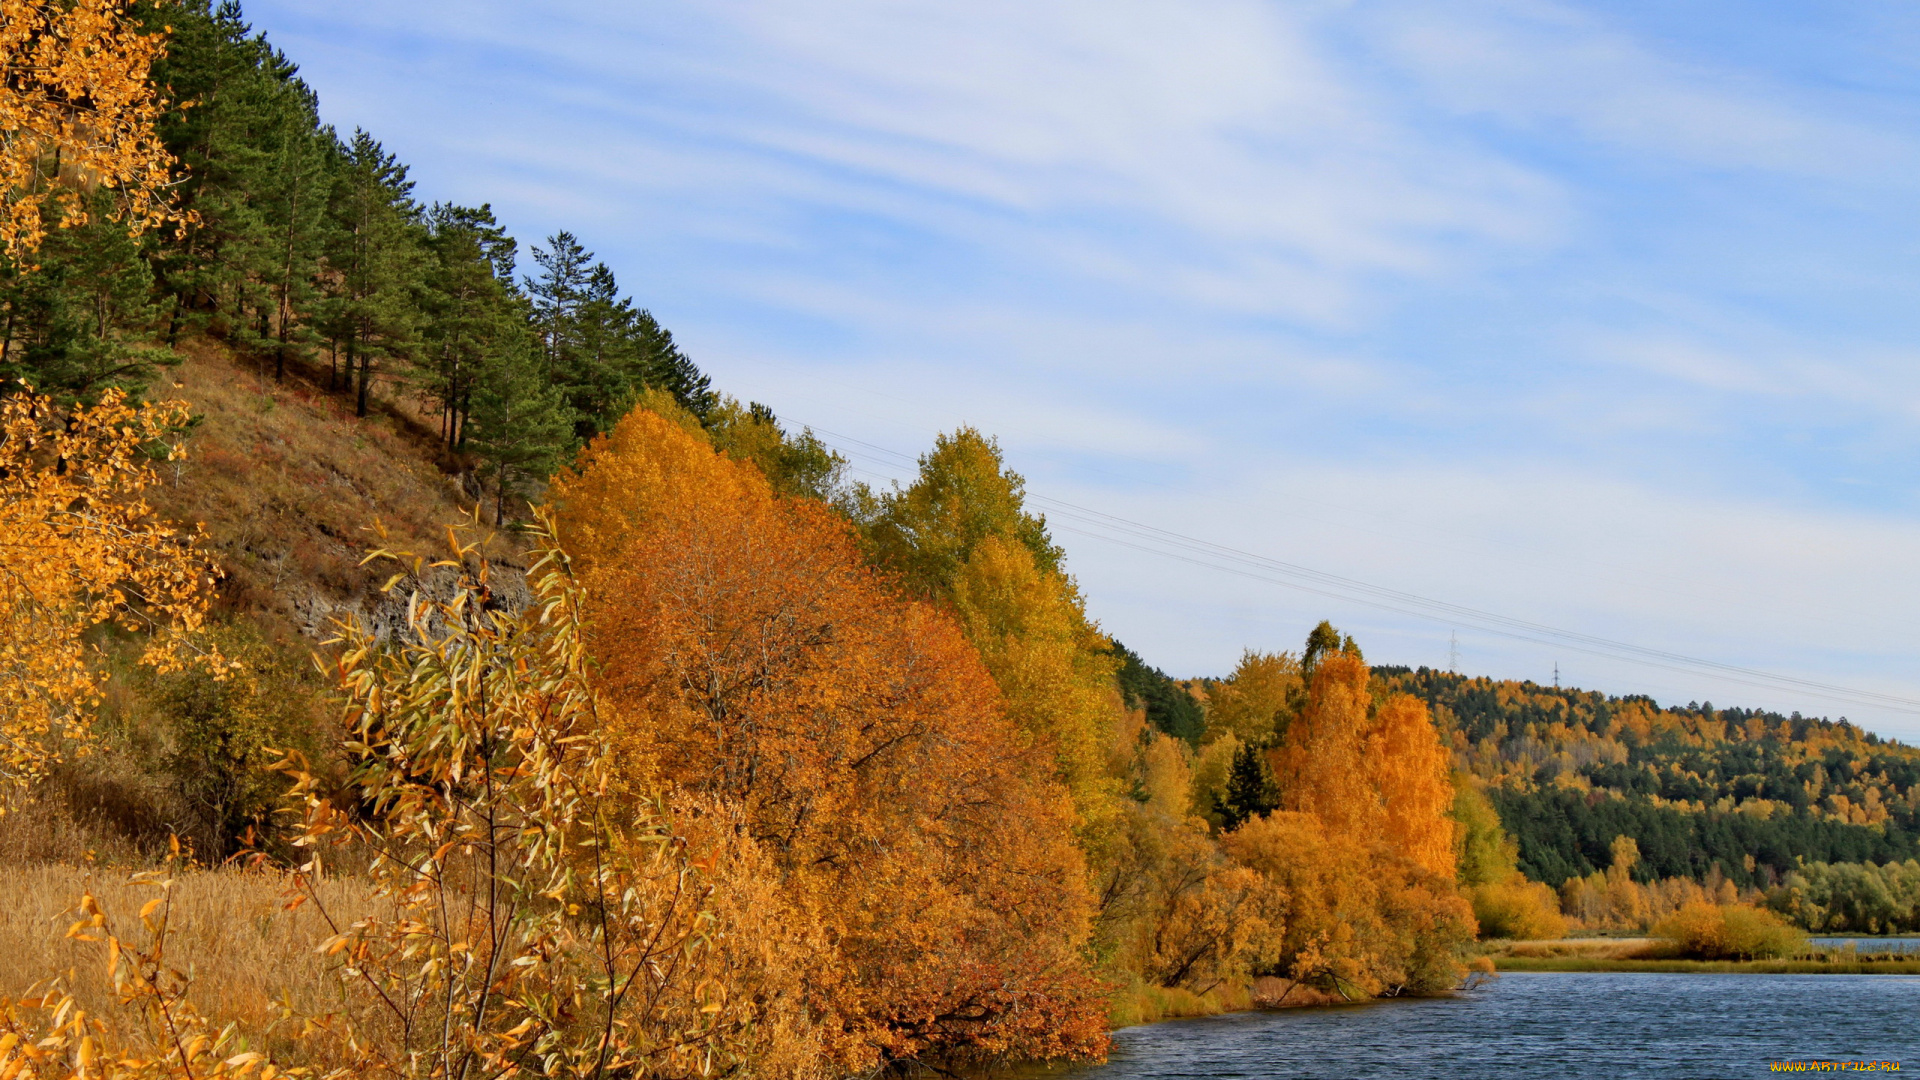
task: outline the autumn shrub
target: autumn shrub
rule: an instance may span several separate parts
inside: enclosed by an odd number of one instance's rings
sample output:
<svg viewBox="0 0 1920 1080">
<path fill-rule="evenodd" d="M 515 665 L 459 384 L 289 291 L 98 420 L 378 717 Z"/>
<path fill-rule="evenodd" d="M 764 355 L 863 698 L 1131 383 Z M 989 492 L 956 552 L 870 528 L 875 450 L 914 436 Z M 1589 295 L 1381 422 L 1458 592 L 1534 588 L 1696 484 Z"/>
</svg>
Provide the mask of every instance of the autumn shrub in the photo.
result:
<svg viewBox="0 0 1920 1080">
<path fill-rule="evenodd" d="M 407 1077 L 506 1074 L 525 1069 L 551 1076 L 674 1076 L 722 1073 L 746 1067 L 758 1051 L 765 1003 L 733 990 L 726 933 L 712 906 L 714 886 L 662 800 L 617 797 L 616 766 L 607 751 L 603 706 L 589 679 L 582 635 L 583 595 L 557 548 L 535 551 L 533 605 L 518 612 L 494 602 L 488 565 L 474 545 L 456 545 L 440 561 L 406 558 L 390 587 L 410 582 L 407 631 L 398 642 L 381 643 L 357 620 L 344 627 L 336 670 L 346 701 L 348 775 L 338 787 L 288 761 L 306 817 L 297 845 L 311 853 L 302 878 L 318 874 L 328 850 L 345 846 L 373 853 L 367 877 L 386 910 L 351 920 L 331 911 L 318 889 L 306 896 L 334 931 L 324 950 L 341 958 L 342 987 L 353 1004 L 357 1075 Z M 424 573 L 455 571 L 459 582 L 430 600 L 420 585 Z M 719 853 L 698 852 L 711 867 Z"/>
<path fill-rule="evenodd" d="M 1802 951 L 1807 943 L 1804 933 L 1788 925 L 1774 912 L 1744 904 L 1725 905 L 1694 902 L 1686 905 L 1656 925 L 1653 934 L 1670 942 L 1676 951 L 1688 958 L 1711 960 L 1744 960 L 1785 958 Z"/>
<path fill-rule="evenodd" d="M 1253 972 L 1280 976 L 1352 997 L 1432 993 L 1452 988 L 1464 974 L 1460 948 L 1473 937 L 1472 913 L 1447 878 L 1432 875 L 1413 860 L 1367 838 L 1336 832 L 1310 813 L 1279 811 L 1251 821 L 1224 839 L 1233 860 L 1260 874 L 1263 882 L 1254 907 L 1274 929 L 1268 948 L 1254 958 Z"/>
<path fill-rule="evenodd" d="M 1482 939 L 1540 940 L 1564 938 L 1568 928 L 1566 918 L 1561 914 L 1558 895 L 1550 885 L 1528 881 L 1516 875 L 1508 881 L 1478 885 L 1471 890 L 1472 906 Z"/>
<path fill-rule="evenodd" d="M 642 409 L 595 442 L 553 488 L 561 539 L 580 565 L 620 769 L 732 808 L 748 838 L 766 854 L 786 908 L 817 922 L 822 947 L 808 957 L 809 1007 L 831 1027 L 849 1032 L 842 1068 L 920 1060 L 950 1065 L 1004 1058 L 1085 1056 L 1103 1049 L 1102 991 L 1083 960 L 1091 910 L 1069 794 L 1055 777 L 1055 753 L 1011 724 L 1000 691 L 951 617 L 923 602 L 903 598 L 890 580 L 869 568 L 849 524 L 822 503 L 777 495 L 758 468 L 717 454 L 697 433 Z"/>
<path fill-rule="evenodd" d="M 1272 928 L 1256 902 L 1262 882 L 1259 876 L 1229 859 L 1200 823 L 1167 816 L 1151 803 L 1129 802 L 1100 835 L 1098 887 L 1101 899 L 1096 939 L 1111 969 L 1128 974 L 1130 982 L 1200 995 L 1243 987 L 1253 958 L 1265 949 Z"/>
<path fill-rule="evenodd" d="M 1475 932 L 1474 915 L 1456 886 L 1455 823 L 1449 812 L 1455 797 L 1444 750 L 1423 705 L 1405 694 L 1374 702 L 1368 669 L 1350 644 L 1314 655 L 1304 701 L 1269 758 L 1283 809 L 1252 818 L 1223 839 L 1230 857 L 1262 878 L 1252 907 L 1271 929 L 1267 947 L 1254 958 L 1253 973 L 1279 976 L 1346 996 L 1438 992 L 1455 986 L 1465 972 L 1461 952 Z M 1338 645 L 1334 630 L 1324 624 L 1315 635 Z"/>
<path fill-rule="evenodd" d="M 253 624 L 230 621 L 213 628 L 206 637 L 226 660 L 217 676 L 200 665 L 169 672 L 137 672 L 134 682 L 139 694 L 121 724 L 142 729 L 136 735 L 147 774 L 160 780 L 180 814 L 169 821 L 204 860 L 223 860 L 250 844 L 266 843 L 278 829 L 276 814 L 287 786 L 283 778 L 266 767 L 283 752 L 296 749 L 311 753 L 330 724 L 323 711 L 326 695 L 307 649 L 270 643 Z M 136 732 L 125 732 L 121 741 L 135 743 Z"/>
</svg>

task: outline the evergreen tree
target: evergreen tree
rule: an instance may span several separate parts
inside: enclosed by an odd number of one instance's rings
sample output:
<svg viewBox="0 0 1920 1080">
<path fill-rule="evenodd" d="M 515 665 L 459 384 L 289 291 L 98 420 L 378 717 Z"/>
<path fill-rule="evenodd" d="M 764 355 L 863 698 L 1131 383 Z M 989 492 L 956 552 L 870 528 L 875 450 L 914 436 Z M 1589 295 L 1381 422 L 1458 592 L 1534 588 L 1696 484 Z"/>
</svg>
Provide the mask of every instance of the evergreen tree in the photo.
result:
<svg viewBox="0 0 1920 1080">
<path fill-rule="evenodd" d="M 1248 821 L 1271 812 L 1279 806 L 1279 794 L 1265 750 L 1251 745 L 1242 745 L 1235 754 L 1229 777 L 1226 798 L 1221 809 L 1223 831 L 1231 831 Z"/>
<path fill-rule="evenodd" d="M 705 418 L 717 402 L 706 376 L 678 348 L 671 336 L 651 314 L 621 295 L 615 275 L 569 232 L 560 232 L 532 252 L 540 272 L 525 281 L 547 374 L 573 414 L 576 440 L 583 442 L 606 430 L 629 409 L 641 390 L 662 389 L 696 417 Z"/>
<path fill-rule="evenodd" d="M 332 284 L 322 305 L 326 329 L 336 356 L 345 359 L 346 379 L 355 396 L 357 417 L 367 416 L 371 383 L 393 360 L 405 358 L 414 346 L 419 320 L 414 291 L 423 270 L 423 228 L 405 167 L 365 131 L 357 130 L 351 144 L 342 149 L 330 211 L 332 229 L 326 256 Z"/>
<path fill-rule="evenodd" d="M 557 389 L 545 382 L 535 355 L 530 349 L 485 354 L 472 382 L 468 422 L 462 428 L 467 448 L 481 460 L 481 480 L 493 482 L 496 523 L 505 523 L 511 499 L 524 498 L 535 483 L 546 480 L 567 458 L 572 432 L 571 415 Z"/>
<path fill-rule="evenodd" d="M 180 162 L 179 202 L 189 213 L 177 234 L 152 252 L 156 270 L 170 298 L 169 344 L 190 324 L 214 329 L 243 344 L 258 345 L 275 335 L 274 323 L 296 286 L 289 278 L 311 279 L 316 255 L 317 202 L 325 197 L 324 157 L 315 141 L 316 113 L 312 92 L 296 78 L 296 67 L 247 25 L 236 2 L 225 0 L 213 9 L 203 0 L 179 8 L 155 6 L 147 21 L 173 27 L 166 57 L 155 65 L 154 77 L 174 104 L 158 126 L 165 146 Z"/>
<path fill-rule="evenodd" d="M 301 82 L 289 80 L 278 87 L 283 99 L 269 150 L 271 166 L 258 190 L 265 232 L 259 264 L 273 302 L 272 327 L 276 378 L 284 381 L 288 360 L 304 354 L 315 338 L 306 318 L 320 292 L 316 279 L 327 236 L 329 198 L 333 184 L 333 141 L 319 128 L 316 97 Z"/>
<path fill-rule="evenodd" d="M 440 413 L 442 442 L 450 452 L 463 449 L 477 382 L 498 376 L 523 381 L 534 359 L 525 302 L 512 283 L 515 242 L 500 228 L 489 207 L 471 208 L 437 203 L 428 215 L 431 259 L 421 295 L 424 317 L 422 346 L 415 361 L 415 381 L 422 394 Z"/>
<path fill-rule="evenodd" d="M 1158 731 L 1197 746 L 1205 732 L 1206 722 L 1205 713 L 1191 695 L 1160 670 L 1149 665 L 1136 654 L 1116 640 L 1113 644 L 1113 654 L 1120 662 L 1117 681 L 1127 706 L 1144 710 L 1148 720 Z"/>
<path fill-rule="evenodd" d="M 154 279 L 137 243 L 123 226 L 96 213 L 86 225 L 51 230 L 34 257 L 36 267 L 30 270 L 0 261 L 0 307 L 4 307 L 4 327 L 0 334 L 0 378 L 11 384 L 24 380 L 42 392 L 67 401 L 92 401 L 111 386 L 135 391 L 150 378 L 156 366 L 177 362 L 177 354 L 147 344 L 159 318 L 153 295 Z"/>
</svg>

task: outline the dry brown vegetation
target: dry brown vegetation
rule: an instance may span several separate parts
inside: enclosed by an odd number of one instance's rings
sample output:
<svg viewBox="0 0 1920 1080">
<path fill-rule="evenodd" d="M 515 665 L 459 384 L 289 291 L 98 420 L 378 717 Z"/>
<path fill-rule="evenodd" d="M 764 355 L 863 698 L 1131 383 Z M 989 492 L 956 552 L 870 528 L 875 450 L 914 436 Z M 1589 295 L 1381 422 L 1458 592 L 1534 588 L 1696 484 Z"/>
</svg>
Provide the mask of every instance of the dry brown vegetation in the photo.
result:
<svg viewBox="0 0 1920 1080">
<path fill-rule="evenodd" d="M 287 880 L 278 874 L 233 870 L 184 872 L 176 877 L 167 938 L 167 962 L 193 976 L 193 1002 L 216 1026 L 235 1021 L 245 1032 L 267 1032 L 269 1043 L 290 1043 L 296 1030 L 280 1023 L 284 1015 L 323 1016 L 342 1007 L 341 984 L 336 970 L 316 948 L 333 934 L 310 904 L 288 912 Z M 0 860 L 0 866 L 0 998 L 18 998 L 50 974 L 65 976 L 80 1005 L 96 1016 L 113 1016 L 120 1008 L 107 978 L 103 946 L 66 937 L 83 894 L 91 891 L 105 911 L 120 923 L 137 925 L 135 914 L 156 892 L 131 882 L 126 871 L 99 867 L 51 864 L 21 865 Z M 365 884 L 344 878 L 316 884 L 335 917 L 356 918 L 368 912 L 372 901 Z M 126 1023 L 121 1030 L 138 1031 L 138 1023 Z"/>
<path fill-rule="evenodd" d="M 1647 958 L 1660 943 L 1655 939 L 1647 937 L 1625 937 L 1621 938 L 1582 938 L 1492 943 L 1488 954 L 1496 957 L 1557 958 L 1574 957 L 1609 960 Z"/>
<path fill-rule="evenodd" d="M 364 526 L 377 520 L 390 532 L 390 546 L 431 550 L 443 540 L 445 527 L 466 517 L 475 503 L 440 466 L 434 441 L 402 407 L 378 410 L 362 420 L 353 417 L 352 403 L 294 371 L 284 384 L 230 357 L 224 345 L 202 338 L 181 347 L 188 359 L 152 392 L 186 400 L 197 418 L 186 461 L 177 464 L 153 499 L 158 511 L 173 520 L 205 523 L 212 549 L 228 576 L 221 586 L 219 608 L 225 612 L 269 615 L 316 641 L 330 635 L 330 621 L 356 609 L 369 613 L 377 605 L 379 578 L 358 564 L 378 543 Z"/>
</svg>

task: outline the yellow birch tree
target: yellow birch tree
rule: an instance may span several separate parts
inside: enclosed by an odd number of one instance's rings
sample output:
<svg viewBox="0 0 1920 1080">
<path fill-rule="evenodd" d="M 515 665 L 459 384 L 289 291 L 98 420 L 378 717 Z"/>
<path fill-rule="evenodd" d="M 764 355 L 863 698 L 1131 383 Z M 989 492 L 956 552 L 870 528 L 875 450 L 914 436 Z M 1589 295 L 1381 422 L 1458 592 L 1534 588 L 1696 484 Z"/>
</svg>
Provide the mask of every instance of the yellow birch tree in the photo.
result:
<svg viewBox="0 0 1920 1080">
<path fill-rule="evenodd" d="M 34 252 L 45 234 L 50 214 L 64 228 L 87 222 L 86 193 L 103 187 L 119 193 L 115 215 L 135 233 L 160 223 L 169 213 L 166 194 L 171 162 L 153 126 L 162 109 L 149 78 L 150 65 L 164 50 L 166 33 L 147 33 L 130 17 L 128 0 L 0 0 L 0 193 L 0 250 L 16 261 Z"/>
<path fill-rule="evenodd" d="M 200 535 L 159 521 L 139 494 L 157 480 L 150 449 L 189 418 L 184 402 L 130 405 L 120 390 L 109 390 L 98 405 L 61 414 L 48 399 L 26 391 L 0 399 L 0 787 L 18 788 L 42 775 L 61 755 L 63 746 L 86 745 L 101 696 L 103 677 L 90 662 L 85 633 L 104 622 L 150 637 L 142 660 L 162 670 L 173 670 L 191 658 L 188 636 L 201 627 L 214 586 L 214 572 L 199 549 Z M 177 445 L 166 452 L 168 461 L 183 456 Z"/>
</svg>

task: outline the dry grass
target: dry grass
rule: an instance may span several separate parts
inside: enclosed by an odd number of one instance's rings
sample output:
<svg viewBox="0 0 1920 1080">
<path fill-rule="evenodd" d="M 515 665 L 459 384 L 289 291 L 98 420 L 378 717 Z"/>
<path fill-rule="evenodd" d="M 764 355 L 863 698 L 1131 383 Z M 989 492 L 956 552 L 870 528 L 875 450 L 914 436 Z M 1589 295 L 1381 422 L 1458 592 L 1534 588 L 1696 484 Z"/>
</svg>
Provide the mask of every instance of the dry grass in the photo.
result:
<svg viewBox="0 0 1920 1080">
<path fill-rule="evenodd" d="M 236 871 L 193 871 L 176 877 L 167 942 L 168 964 L 193 975 L 192 1002 L 218 1026 L 230 1021 L 281 1050 L 290 1044 L 296 1026 L 284 1023 L 282 998 L 296 1016 L 325 1016 L 344 1007 L 340 981 L 316 948 L 332 934 L 311 904 L 288 912 L 285 879 L 275 874 Z M 18 997 L 42 979 L 64 975 L 84 1008 L 97 1017 L 121 1015 L 105 977 L 104 946 L 65 938 L 83 891 L 92 891 L 122 937 L 143 941 L 137 914 L 141 906 L 159 893 L 151 886 L 129 884 L 126 872 L 66 865 L 0 866 L 0 950 L 0 996 Z M 337 916 L 356 917 L 373 903 L 361 882 L 344 880 L 322 883 L 320 894 Z"/>
<path fill-rule="evenodd" d="M 86 767 L 76 769 L 61 768 L 50 781 L 0 815 L 0 867 L 21 867 L 54 864 L 92 863 L 109 866 L 138 866 L 148 861 L 151 852 L 142 849 L 143 830 L 118 819 L 117 806 L 87 805 L 83 800 L 94 792 L 73 789 L 66 781 Z"/>
<path fill-rule="evenodd" d="M 1920 957 L 1889 958 L 1840 949 L 1815 949 L 1794 958 L 1756 961 L 1692 960 L 1676 956 L 1673 943 L 1655 937 L 1591 938 L 1489 943 L 1488 953 L 1501 971 L 1812 974 L 1920 974 Z"/>
<path fill-rule="evenodd" d="M 1643 937 L 1621 938 L 1579 938 L 1489 943 L 1488 955 L 1501 959 L 1510 957 L 1535 959 L 1576 958 L 1599 960 L 1639 959 L 1648 957 L 1661 943 L 1658 939 Z"/>
<path fill-rule="evenodd" d="M 176 397 L 188 401 L 197 419 L 186 461 L 163 467 L 164 485 L 151 496 L 157 511 L 176 521 L 205 523 L 213 551 L 228 575 L 221 589 L 221 606 L 232 613 L 274 616 L 312 641 L 328 637 L 330 621 L 352 610 L 369 611 L 382 574 L 358 567 L 362 556 L 379 545 L 367 529 L 378 519 L 391 531 L 391 545 L 438 552 L 447 526 L 463 519 L 473 503 L 448 473 L 434 440 L 404 408 L 386 408 L 356 420 L 349 399 L 326 393 L 320 384 L 292 373 L 284 385 L 231 358 L 223 345 L 203 339 L 181 347 L 188 360 L 151 387 L 153 398 Z M 492 554 L 511 554 L 509 544 Z"/>
</svg>

